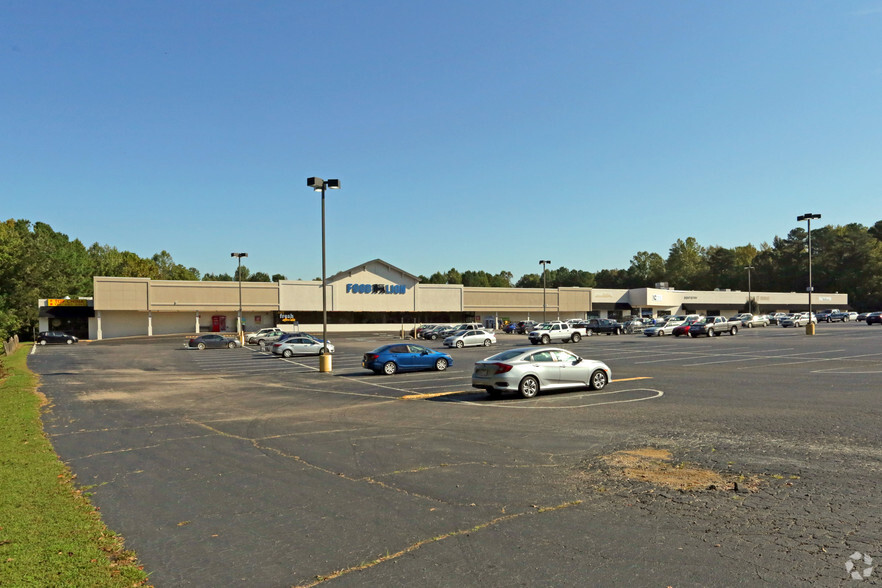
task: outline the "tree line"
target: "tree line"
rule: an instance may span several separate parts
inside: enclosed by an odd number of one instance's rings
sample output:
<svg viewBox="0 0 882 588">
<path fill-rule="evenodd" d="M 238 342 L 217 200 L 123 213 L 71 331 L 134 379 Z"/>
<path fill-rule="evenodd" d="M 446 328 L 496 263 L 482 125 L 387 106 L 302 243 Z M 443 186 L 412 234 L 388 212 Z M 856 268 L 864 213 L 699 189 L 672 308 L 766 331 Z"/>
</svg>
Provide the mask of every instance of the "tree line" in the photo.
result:
<svg viewBox="0 0 882 588">
<path fill-rule="evenodd" d="M 510 271 L 501 271 L 495 274 L 480 270 L 436 272 L 429 276 L 419 276 L 420 282 L 432 284 L 460 284 L 469 287 L 537 288 L 545 284 L 549 287 L 622 288 L 651 287 L 660 282 L 682 290 L 748 289 L 748 278 L 754 291 L 805 292 L 807 285 L 807 234 L 804 228 L 794 228 L 787 236 L 756 247 L 750 244 L 731 248 L 701 245 L 692 237 L 676 240 L 664 257 L 657 252 L 637 251 L 627 269 L 604 269 L 594 272 L 563 267 L 548 267 L 546 271 L 526 274 L 516 280 Z M 17 333 L 27 336 L 38 323 L 37 301 L 41 298 L 84 297 L 93 295 L 93 276 L 144 277 L 155 279 L 238 281 L 240 268 L 231 274 L 201 274 L 198 269 L 175 263 L 171 255 L 164 250 L 148 258 L 108 245 L 93 244 L 87 249 L 80 240 L 55 231 L 46 223 L 10 219 L 0 224 L 0 337 L 5 338 Z M 864 310 L 882 310 L 882 223 L 881 219 L 870 228 L 855 222 L 844 226 L 826 226 L 812 230 L 813 286 L 817 292 L 847 292 L 852 307 Z M 243 264 L 241 271 L 242 281 L 273 282 L 287 279 L 284 275 L 252 272 Z"/>
<path fill-rule="evenodd" d="M 109 245 L 93 244 L 88 248 L 78 239 L 71 240 L 66 234 L 55 231 L 46 223 L 10 219 L 0 224 L 0 338 L 5 339 L 16 333 L 27 337 L 38 324 L 37 302 L 41 298 L 88 297 L 93 295 L 93 276 L 138 277 L 172 280 L 206 280 L 237 281 L 239 274 L 239 268 L 232 274 L 200 274 L 199 270 L 176 263 L 168 252 L 164 250 L 148 258 Z M 241 268 L 243 281 L 271 282 L 286 279 L 282 274 L 269 275 L 264 272 L 250 272 L 244 264 Z"/>
</svg>

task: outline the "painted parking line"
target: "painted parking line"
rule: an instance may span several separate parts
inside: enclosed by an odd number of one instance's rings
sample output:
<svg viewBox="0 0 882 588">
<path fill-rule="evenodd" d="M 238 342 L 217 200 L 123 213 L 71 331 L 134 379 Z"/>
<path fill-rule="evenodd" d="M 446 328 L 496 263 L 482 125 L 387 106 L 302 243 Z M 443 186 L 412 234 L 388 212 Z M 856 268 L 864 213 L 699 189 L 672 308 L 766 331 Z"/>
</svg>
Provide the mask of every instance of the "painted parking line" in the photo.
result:
<svg viewBox="0 0 882 588">
<path fill-rule="evenodd" d="M 473 389 L 469 390 L 460 390 L 445 392 L 406 395 L 401 398 L 405 400 L 409 400 L 426 399 L 461 394 L 470 394 L 477 393 L 478 389 Z M 652 379 L 652 377 L 635 377 L 631 378 L 615 379 L 609 381 L 611 383 L 640 380 L 648 379 Z"/>
</svg>

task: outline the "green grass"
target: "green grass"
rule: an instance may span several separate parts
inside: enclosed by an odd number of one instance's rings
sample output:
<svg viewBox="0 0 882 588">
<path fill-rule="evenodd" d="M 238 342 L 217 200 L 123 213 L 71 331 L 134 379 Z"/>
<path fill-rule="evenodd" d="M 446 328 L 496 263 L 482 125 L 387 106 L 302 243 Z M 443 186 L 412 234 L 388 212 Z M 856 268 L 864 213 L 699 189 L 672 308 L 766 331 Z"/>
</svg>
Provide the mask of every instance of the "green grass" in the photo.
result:
<svg viewBox="0 0 882 588">
<path fill-rule="evenodd" d="M 10 357 L 0 357 L 0 586 L 20 587 L 102 587 L 143 586 L 147 581 L 147 574 L 141 570 L 133 553 L 124 550 L 122 538 L 105 527 L 97 511 L 75 485 L 70 471 L 59 459 L 43 431 L 40 414 L 42 399 L 36 392 L 38 378 L 27 368 L 26 359 L 31 345 L 24 345 Z"/>
</svg>

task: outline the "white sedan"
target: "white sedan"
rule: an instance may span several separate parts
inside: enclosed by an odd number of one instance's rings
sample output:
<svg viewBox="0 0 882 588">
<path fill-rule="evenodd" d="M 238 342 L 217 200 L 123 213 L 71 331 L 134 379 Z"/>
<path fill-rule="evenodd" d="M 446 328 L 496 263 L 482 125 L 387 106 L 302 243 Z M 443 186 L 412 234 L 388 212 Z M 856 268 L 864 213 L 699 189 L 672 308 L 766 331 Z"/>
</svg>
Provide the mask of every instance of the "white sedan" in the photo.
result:
<svg viewBox="0 0 882 588">
<path fill-rule="evenodd" d="M 467 346 L 489 346 L 497 343 L 495 334 L 489 331 L 473 329 L 460 331 L 444 339 L 443 344 L 447 347 L 454 347 L 461 348 Z"/>
</svg>

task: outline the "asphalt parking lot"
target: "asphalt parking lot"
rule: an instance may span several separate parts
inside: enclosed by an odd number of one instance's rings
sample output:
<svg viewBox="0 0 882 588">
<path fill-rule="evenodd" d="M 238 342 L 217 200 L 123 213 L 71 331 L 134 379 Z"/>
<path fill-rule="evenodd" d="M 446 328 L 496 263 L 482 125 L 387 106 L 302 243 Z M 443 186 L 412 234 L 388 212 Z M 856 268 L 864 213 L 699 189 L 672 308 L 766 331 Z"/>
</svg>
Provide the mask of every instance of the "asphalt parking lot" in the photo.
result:
<svg viewBox="0 0 882 588">
<path fill-rule="evenodd" d="M 582 391 L 493 399 L 469 386 L 473 363 L 503 348 L 527 345 L 525 336 L 499 334 L 497 348 L 450 349 L 455 362 L 447 371 L 375 375 L 360 367 L 361 354 L 392 338 L 385 336 L 330 336 L 337 349 L 331 374 L 318 373 L 318 358 L 278 358 L 254 349 L 186 351 L 181 337 L 39 347 L 29 361 L 51 402 L 43 421 L 57 452 L 89 490 L 104 519 L 137 552 L 156 586 L 544 586 L 839 585 L 851 581 L 846 564 L 862 573 L 870 567 L 852 555 L 882 558 L 882 406 L 882 328 L 853 323 L 821 325 L 813 338 L 800 329 L 743 329 L 738 335 L 699 339 L 596 336 L 562 346 L 611 366 L 614 381 L 601 392 Z M 676 489 L 677 478 L 699 471 L 721 480 L 685 491 Z M 654 456 L 656 469 L 623 464 L 622 455 Z M 878 584 L 882 574 L 873 569 L 862 581 Z"/>
</svg>

